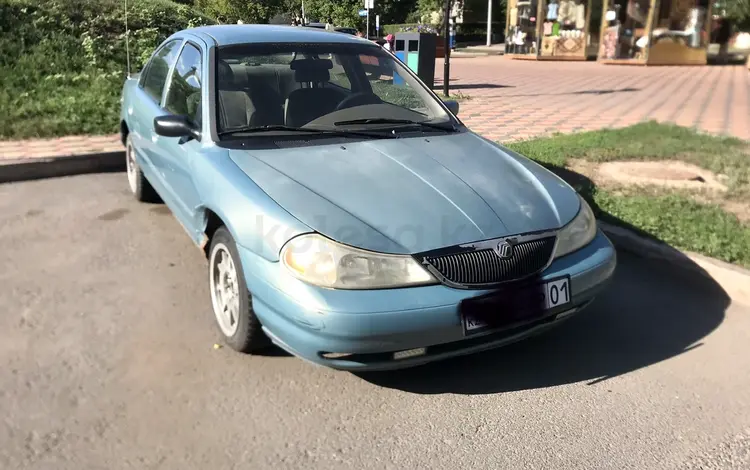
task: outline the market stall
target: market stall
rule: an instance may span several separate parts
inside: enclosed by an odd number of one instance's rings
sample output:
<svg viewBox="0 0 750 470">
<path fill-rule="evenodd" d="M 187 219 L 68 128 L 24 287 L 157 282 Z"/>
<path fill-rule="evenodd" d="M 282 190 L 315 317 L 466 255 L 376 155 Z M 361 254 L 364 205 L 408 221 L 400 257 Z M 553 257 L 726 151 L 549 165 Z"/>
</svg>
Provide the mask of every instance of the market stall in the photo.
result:
<svg viewBox="0 0 750 470">
<path fill-rule="evenodd" d="M 589 26 L 593 0 L 507 0 L 505 56 L 516 59 L 545 60 L 587 60 L 587 47 L 590 43 Z"/>
<path fill-rule="evenodd" d="M 711 20 L 709 0 L 604 0 L 604 13 L 602 21 L 599 57 L 600 62 L 611 64 L 656 65 L 703 65 L 707 63 L 707 53 Z"/>
</svg>

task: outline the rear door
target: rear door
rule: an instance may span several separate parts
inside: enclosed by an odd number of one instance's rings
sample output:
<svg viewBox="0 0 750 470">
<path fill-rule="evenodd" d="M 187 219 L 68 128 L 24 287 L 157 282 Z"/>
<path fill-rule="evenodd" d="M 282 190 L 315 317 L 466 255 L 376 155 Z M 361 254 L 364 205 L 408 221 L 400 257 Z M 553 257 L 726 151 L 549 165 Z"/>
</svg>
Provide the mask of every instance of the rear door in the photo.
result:
<svg viewBox="0 0 750 470">
<path fill-rule="evenodd" d="M 136 92 L 137 98 L 133 107 L 127 111 L 133 116 L 130 130 L 133 137 L 139 164 L 151 183 L 156 186 L 158 191 L 163 194 L 160 190 L 164 188 L 165 164 L 157 150 L 159 137 L 154 131 L 153 121 L 155 117 L 165 114 L 162 104 L 169 71 L 174 64 L 182 43 L 183 39 L 174 39 L 163 44 L 154 54 L 143 70 Z"/>
</svg>

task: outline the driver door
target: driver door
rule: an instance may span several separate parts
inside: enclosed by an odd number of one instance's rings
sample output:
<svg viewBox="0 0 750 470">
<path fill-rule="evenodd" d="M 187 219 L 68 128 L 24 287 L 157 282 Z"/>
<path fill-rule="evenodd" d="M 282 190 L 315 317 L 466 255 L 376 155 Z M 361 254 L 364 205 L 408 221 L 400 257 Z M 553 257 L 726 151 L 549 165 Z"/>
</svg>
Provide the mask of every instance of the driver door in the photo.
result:
<svg viewBox="0 0 750 470">
<path fill-rule="evenodd" d="M 137 99 L 137 106 L 130 106 L 127 113 L 133 118 L 129 120 L 131 134 L 134 142 L 140 165 L 152 184 L 156 185 L 160 193 L 165 181 L 165 163 L 160 157 L 158 149 L 160 137 L 155 134 L 153 126 L 154 118 L 164 113 L 161 106 L 164 91 L 166 87 L 169 71 L 173 65 L 180 49 L 182 39 L 176 39 L 165 43 L 156 51 L 142 72 L 138 87 L 136 91 Z"/>
<path fill-rule="evenodd" d="M 202 143 L 198 140 L 190 137 L 171 138 L 161 137 L 158 144 L 158 151 L 164 163 L 166 187 L 175 203 L 174 213 L 184 226 L 192 231 L 196 227 L 195 210 L 200 204 L 200 195 L 194 177 L 193 169 L 196 159 L 201 158 Z M 200 46 L 191 40 L 184 43 L 168 81 L 164 104 L 164 109 L 168 114 L 184 116 L 198 129 L 202 130 L 203 74 L 203 54 Z"/>
</svg>

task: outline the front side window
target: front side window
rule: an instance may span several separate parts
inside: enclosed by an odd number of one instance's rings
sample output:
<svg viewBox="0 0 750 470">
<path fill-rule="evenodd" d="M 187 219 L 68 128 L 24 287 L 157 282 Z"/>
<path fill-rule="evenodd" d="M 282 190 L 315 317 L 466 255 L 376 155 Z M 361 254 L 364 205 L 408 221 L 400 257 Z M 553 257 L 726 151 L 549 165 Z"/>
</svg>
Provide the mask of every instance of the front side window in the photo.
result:
<svg viewBox="0 0 750 470">
<path fill-rule="evenodd" d="M 177 60 L 168 90 L 165 107 L 168 111 L 174 114 L 186 116 L 196 123 L 200 122 L 201 88 L 201 54 L 198 48 L 188 43 L 184 48 Z"/>
<path fill-rule="evenodd" d="M 166 44 L 160 49 L 156 53 L 144 71 L 143 90 L 155 100 L 160 103 L 162 95 L 166 82 L 168 72 L 174 61 L 178 52 L 180 40 L 173 40 Z"/>
<path fill-rule="evenodd" d="M 442 125 L 452 129 L 452 118 L 438 101 L 420 81 L 412 76 L 401 62 L 375 45 L 358 44 L 266 44 L 233 45 L 218 48 L 216 62 L 217 130 L 222 135 L 241 129 L 250 129 L 262 127 L 277 127 L 331 130 L 354 129 L 381 130 L 422 124 L 437 129 L 433 124 Z"/>
</svg>

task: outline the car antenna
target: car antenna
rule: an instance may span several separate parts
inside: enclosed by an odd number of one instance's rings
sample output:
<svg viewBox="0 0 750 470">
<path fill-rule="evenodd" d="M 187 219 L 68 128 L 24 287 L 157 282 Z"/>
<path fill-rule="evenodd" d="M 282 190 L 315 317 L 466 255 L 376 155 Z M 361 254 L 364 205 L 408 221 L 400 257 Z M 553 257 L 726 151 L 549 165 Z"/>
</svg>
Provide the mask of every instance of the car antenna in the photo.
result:
<svg viewBox="0 0 750 470">
<path fill-rule="evenodd" d="M 125 10 L 125 16 L 124 14 L 125 22 L 125 34 L 126 50 L 127 72 L 127 78 L 130 78 L 131 74 L 131 68 L 129 46 L 129 38 L 128 15 L 128 5 L 127 0 L 124 0 Z"/>
</svg>

